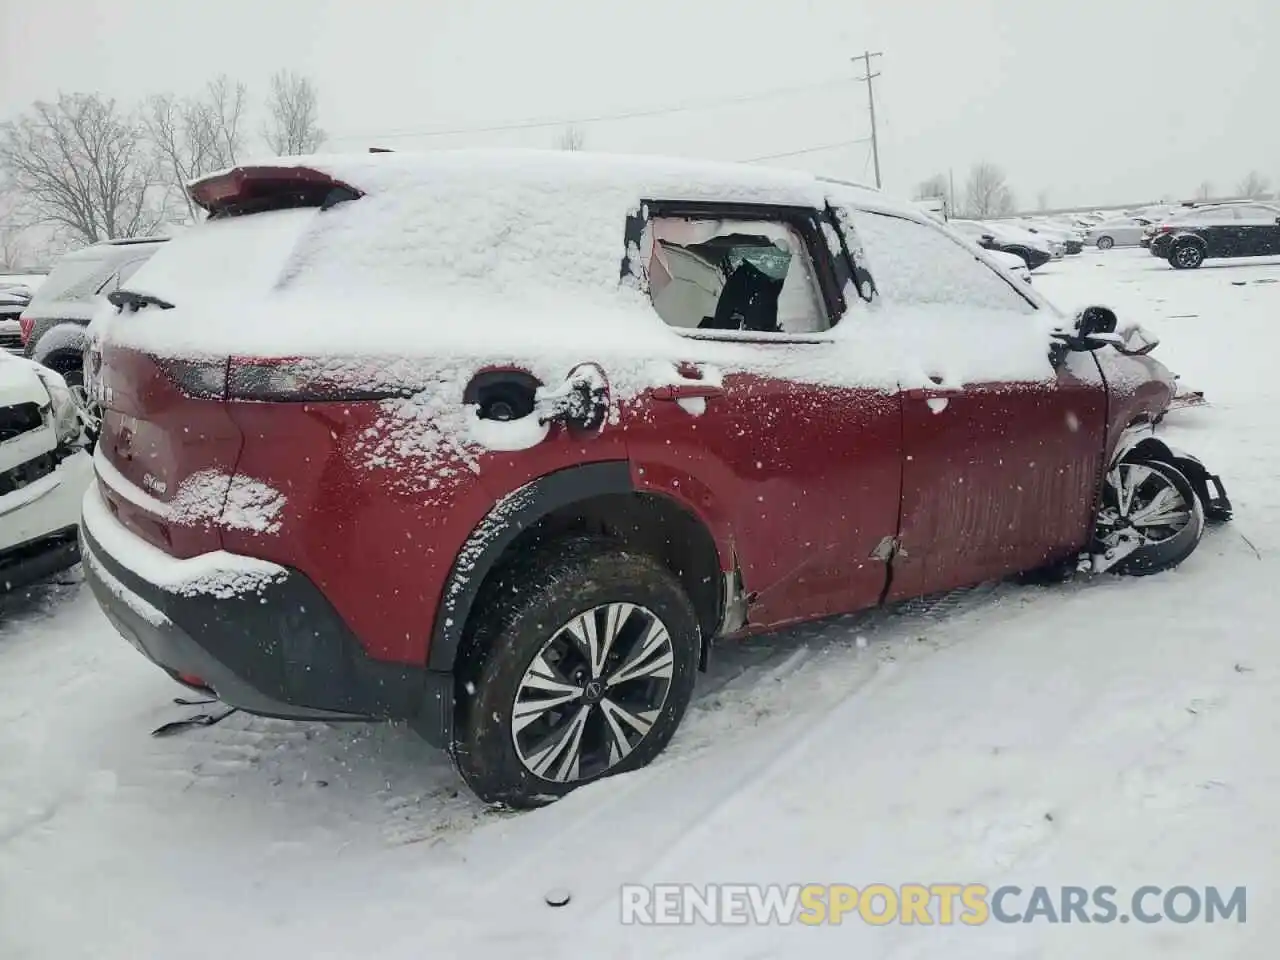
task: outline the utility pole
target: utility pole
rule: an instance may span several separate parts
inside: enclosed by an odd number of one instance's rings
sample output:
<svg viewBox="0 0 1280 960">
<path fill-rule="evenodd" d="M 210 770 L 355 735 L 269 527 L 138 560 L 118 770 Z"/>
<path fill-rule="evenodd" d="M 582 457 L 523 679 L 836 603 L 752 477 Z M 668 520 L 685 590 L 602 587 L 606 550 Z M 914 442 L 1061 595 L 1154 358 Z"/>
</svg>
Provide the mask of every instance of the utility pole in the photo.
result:
<svg viewBox="0 0 1280 960">
<path fill-rule="evenodd" d="M 883 56 L 882 52 L 873 52 L 867 51 L 861 55 L 851 58 L 854 62 L 863 61 L 866 75 L 857 79 L 861 82 L 866 82 L 868 92 L 872 147 L 876 185 L 878 189 L 882 187 L 878 147 L 877 131 L 872 80 L 881 74 L 871 72 L 871 58 Z"/>
</svg>

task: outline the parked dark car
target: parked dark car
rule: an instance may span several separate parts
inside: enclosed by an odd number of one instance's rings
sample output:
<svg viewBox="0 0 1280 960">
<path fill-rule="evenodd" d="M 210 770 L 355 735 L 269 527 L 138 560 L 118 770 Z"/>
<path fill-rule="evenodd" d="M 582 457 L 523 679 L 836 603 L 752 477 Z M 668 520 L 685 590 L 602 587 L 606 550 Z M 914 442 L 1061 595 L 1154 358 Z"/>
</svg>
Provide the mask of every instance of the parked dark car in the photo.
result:
<svg viewBox="0 0 1280 960">
<path fill-rule="evenodd" d="M 1046 241 L 1036 237 L 1037 245 L 1022 242 L 1015 232 L 995 225 L 978 221 L 953 219 L 947 222 L 948 226 L 964 235 L 985 249 L 999 251 L 1016 255 L 1025 262 L 1029 270 L 1035 270 L 1047 263 L 1053 258 Z"/>
<path fill-rule="evenodd" d="M 1159 225 L 1152 237 L 1149 248 L 1151 255 L 1168 260 L 1175 269 L 1194 269 L 1200 267 L 1205 259 L 1216 258 L 1280 256 L 1280 207 L 1258 203 L 1206 207 Z"/>
<path fill-rule="evenodd" d="M 21 315 L 19 335 L 25 357 L 61 373 L 77 399 L 84 406 L 83 369 L 84 332 L 103 296 L 127 280 L 168 238 L 163 236 L 102 241 L 63 255 L 54 265 L 51 273 L 35 292 Z"/>
</svg>

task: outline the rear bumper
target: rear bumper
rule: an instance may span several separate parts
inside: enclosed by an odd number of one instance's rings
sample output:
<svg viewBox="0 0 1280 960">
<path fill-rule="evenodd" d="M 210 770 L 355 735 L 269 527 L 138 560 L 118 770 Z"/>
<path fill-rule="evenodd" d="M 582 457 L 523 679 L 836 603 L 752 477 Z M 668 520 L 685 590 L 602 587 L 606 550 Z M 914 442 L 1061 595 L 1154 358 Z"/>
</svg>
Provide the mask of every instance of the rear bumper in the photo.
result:
<svg viewBox="0 0 1280 960">
<path fill-rule="evenodd" d="M 371 659 L 318 588 L 301 572 L 223 553 L 184 560 L 172 559 L 136 536 L 110 515 L 95 484 L 86 494 L 80 532 L 85 578 L 108 619 L 137 650 L 168 673 L 197 677 L 226 704 L 254 714 L 291 719 L 341 720 L 406 719 L 431 743 L 442 748 L 451 742 L 454 699 L 452 674 Z M 235 576 L 237 561 L 254 576 Z"/>
<path fill-rule="evenodd" d="M 0 497 L 0 591 L 23 587 L 74 565 L 79 558 L 75 529 L 83 495 L 92 478 L 91 460 L 87 454 L 78 451 L 60 463 L 51 474 L 26 486 Z"/>
</svg>

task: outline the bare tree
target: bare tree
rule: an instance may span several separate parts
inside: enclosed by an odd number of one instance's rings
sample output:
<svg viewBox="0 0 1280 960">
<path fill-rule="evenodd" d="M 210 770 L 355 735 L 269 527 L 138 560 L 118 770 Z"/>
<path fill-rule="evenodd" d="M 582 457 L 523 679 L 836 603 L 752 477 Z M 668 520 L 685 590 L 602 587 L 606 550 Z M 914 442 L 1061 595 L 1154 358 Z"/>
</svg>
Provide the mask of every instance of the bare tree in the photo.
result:
<svg viewBox="0 0 1280 960">
<path fill-rule="evenodd" d="M 24 235 L 25 225 L 19 218 L 17 204 L 5 184 L 0 183 L 0 272 L 11 271 L 23 263 L 27 252 Z"/>
<path fill-rule="evenodd" d="M 0 126 L 0 173 L 10 182 L 31 222 L 51 224 L 86 242 L 152 233 L 162 219 L 157 187 L 157 165 L 140 118 L 117 109 L 115 101 L 88 94 L 60 94 L 56 103 L 37 102 L 27 114 Z"/>
<path fill-rule="evenodd" d="M 1050 197 L 1049 191 L 1046 189 L 1042 189 L 1037 195 L 1037 209 L 1042 212 L 1049 209 Z"/>
<path fill-rule="evenodd" d="M 975 165 L 971 168 L 966 184 L 966 201 L 967 213 L 977 219 L 1004 216 L 1013 212 L 1015 204 L 1013 195 L 1003 171 L 997 166 L 987 161 Z"/>
<path fill-rule="evenodd" d="M 914 198 L 918 200 L 932 199 L 939 197 L 943 198 L 950 202 L 948 181 L 946 176 L 942 174 L 937 174 L 917 184 Z"/>
<path fill-rule="evenodd" d="M 1196 189 L 1195 198 L 1198 200 L 1207 200 L 1211 198 L 1213 194 L 1213 188 L 1212 183 L 1206 180 L 1201 182 Z"/>
<path fill-rule="evenodd" d="M 585 144 L 585 134 L 577 127 L 571 126 L 564 129 L 557 141 L 557 147 L 562 150 L 571 151 L 583 151 Z"/>
<path fill-rule="evenodd" d="M 180 100 L 169 94 L 152 96 L 146 104 L 145 121 L 148 132 L 163 163 L 168 188 L 182 199 L 189 220 L 197 218 L 197 210 L 186 192 L 186 184 L 209 173 L 235 165 L 243 149 L 244 135 L 243 125 L 248 99 L 246 86 L 223 75 L 209 82 L 200 96 Z"/>
<path fill-rule="evenodd" d="M 1254 199 L 1262 198 L 1267 195 L 1270 185 L 1268 179 L 1255 171 L 1250 171 L 1240 183 L 1237 189 L 1240 195 Z"/>
<path fill-rule="evenodd" d="M 267 103 L 269 118 L 263 132 L 268 145 L 274 153 L 283 157 L 314 153 L 325 141 L 326 135 L 319 125 L 318 98 L 316 88 L 309 79 L 289 71 L 281 71 L 272 76 L 270 94 Z"/>
</svg>

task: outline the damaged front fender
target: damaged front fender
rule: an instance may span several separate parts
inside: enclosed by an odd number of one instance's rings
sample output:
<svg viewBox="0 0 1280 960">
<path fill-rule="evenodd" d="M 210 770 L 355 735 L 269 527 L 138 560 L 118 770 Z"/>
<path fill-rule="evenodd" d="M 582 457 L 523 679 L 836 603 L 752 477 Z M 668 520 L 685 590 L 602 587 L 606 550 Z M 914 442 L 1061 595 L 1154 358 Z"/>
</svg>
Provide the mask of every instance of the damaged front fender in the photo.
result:
<svg viewBox="0 0 1280 960">
<path fill-rule="evenodd" d="M 1150 427 L 1144 426 L 1137 428 L 1131 428 L 1122 435 L 1109 469 L 1118 463 L 1142 460 L 1167 463 L 1182 473 L 1192 485 L 1203 506 L 1206 522 L 1227 522 L 1233 517 L 1233 508 L 1220 477 L 1211 473 L 1198 458 L 1155 437 Z"/>
</svg>

